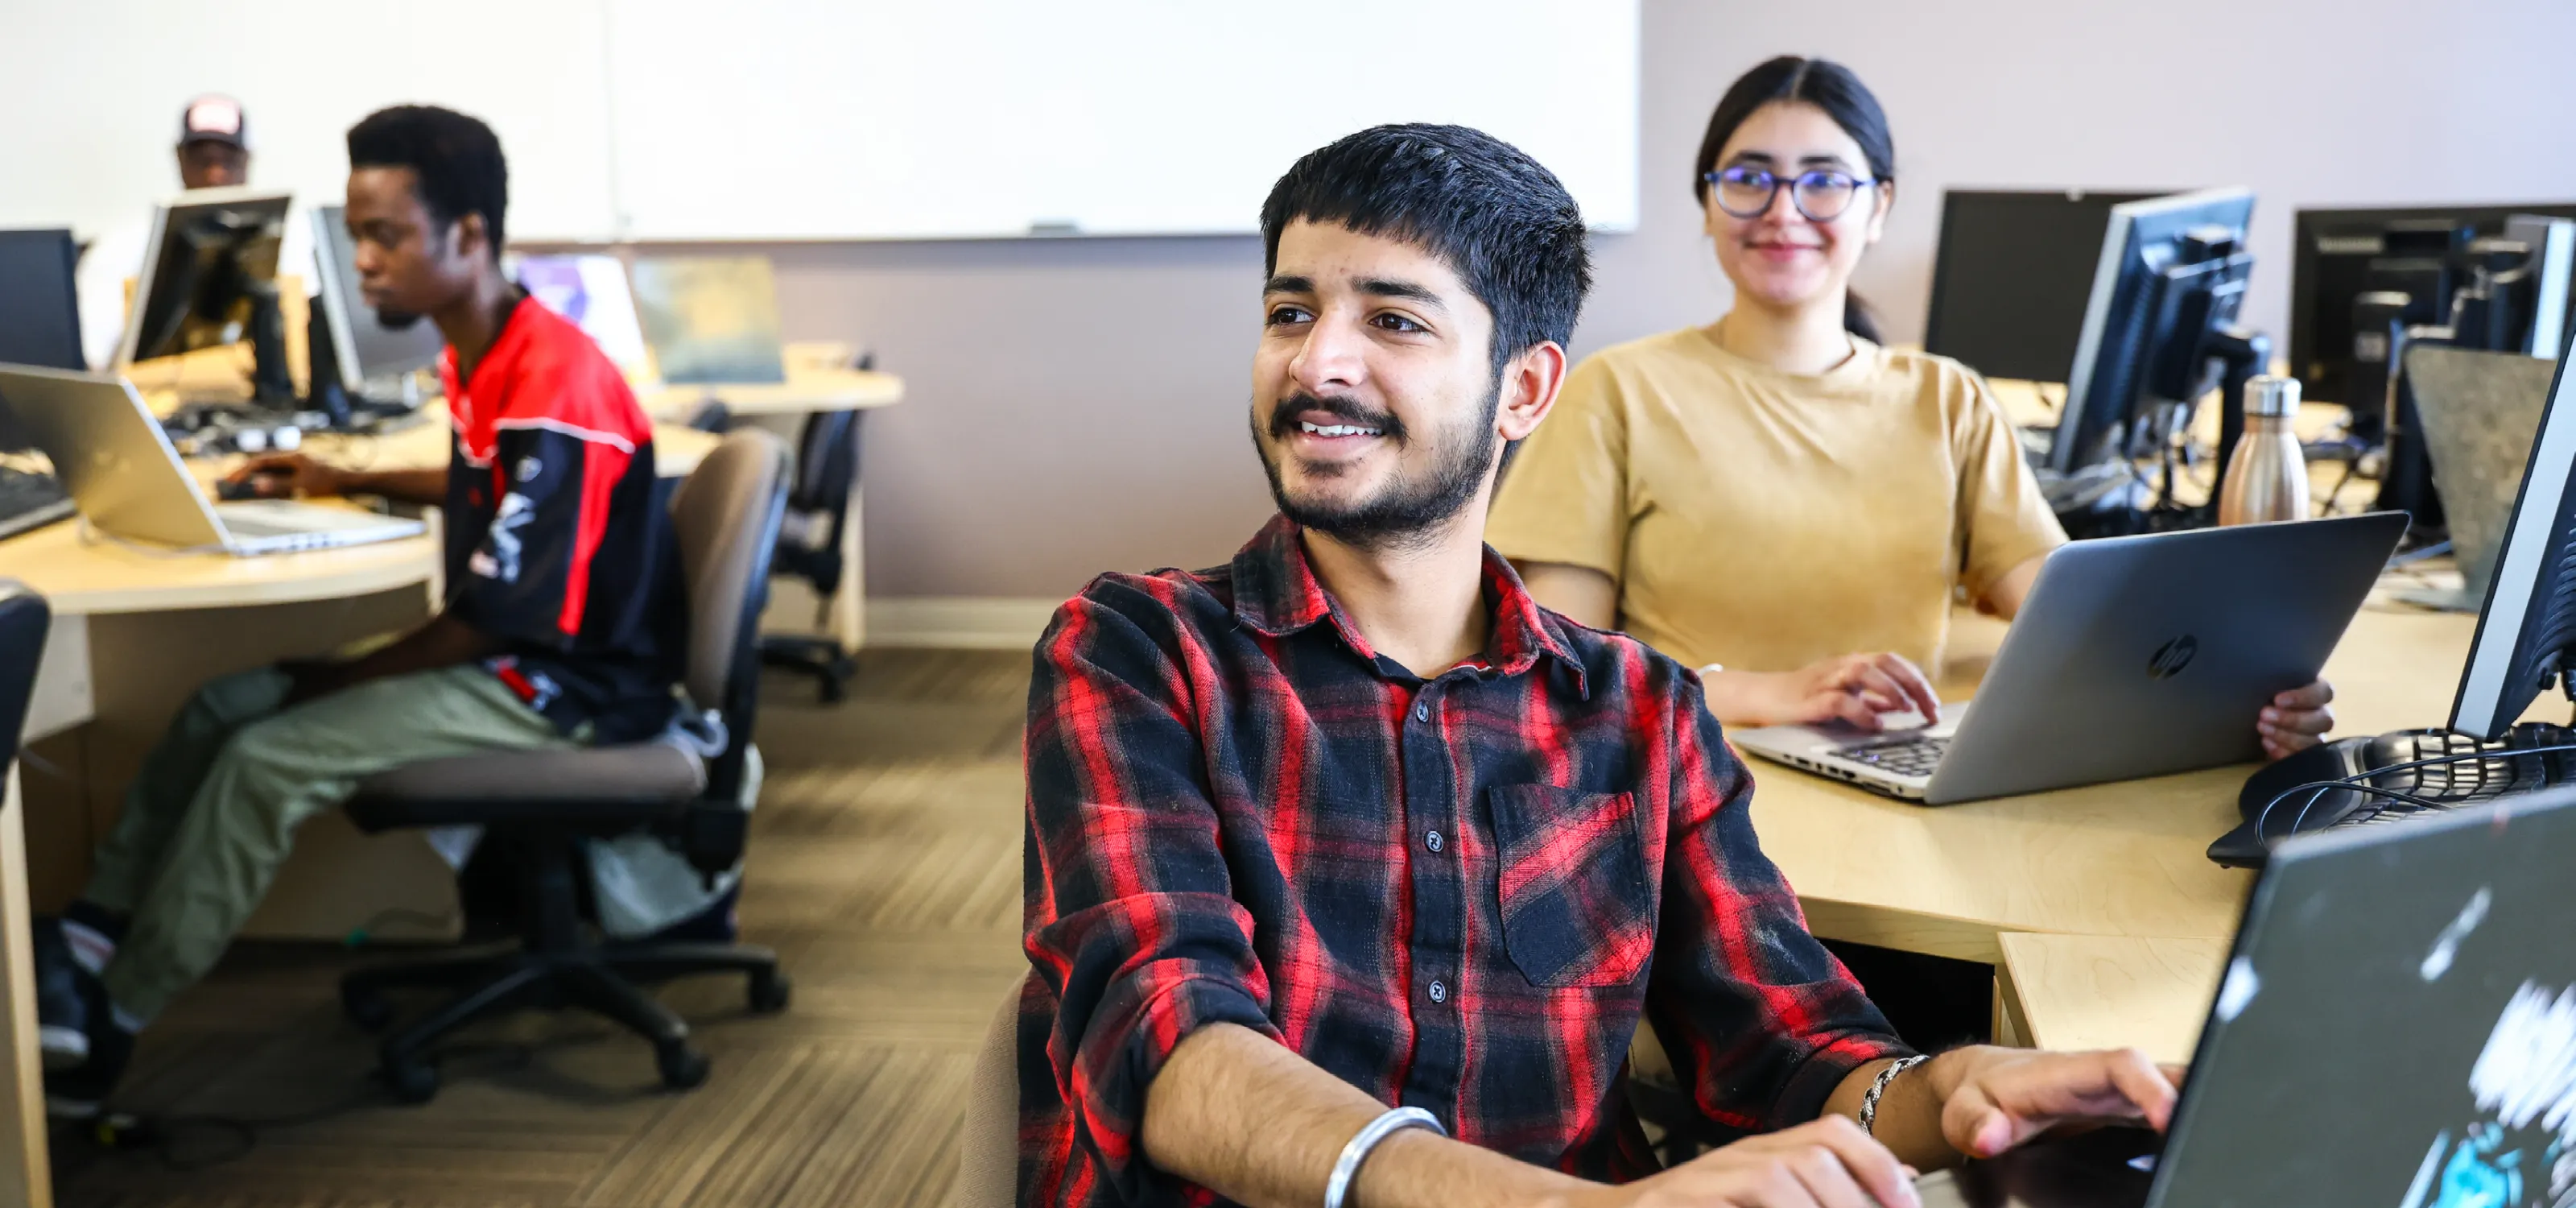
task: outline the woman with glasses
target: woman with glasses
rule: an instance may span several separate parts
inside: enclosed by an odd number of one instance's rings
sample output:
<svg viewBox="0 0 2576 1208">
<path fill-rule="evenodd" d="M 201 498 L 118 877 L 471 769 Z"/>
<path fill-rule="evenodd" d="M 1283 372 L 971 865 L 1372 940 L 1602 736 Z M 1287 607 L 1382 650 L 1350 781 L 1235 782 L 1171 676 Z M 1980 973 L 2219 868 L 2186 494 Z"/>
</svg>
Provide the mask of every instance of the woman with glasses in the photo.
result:
<svg viewBox="0 0 2576 1208">
<path fill-rule="evenodd" d="M 2020 608 L 2046 553 L 2066 540 L 2025 464 L 2012 426 L 1981 378 L 1950 359 L 1886 348 L 1847 284 L 1868 246 L 1880 238 L 1897 189 L 1892 137 L 1878 101 L 1850 70 L 1825 60 L 1781 56 L 1751 69 L 1717 103 L 1692 172 L 1718 263 L 1734 285 L 1735 307 L 1715 322 L 1605 349 L 1575 368 L 1549 421 L 1525 442 L 1505 478 L 1489 523 L 1488 540 L 1519 567 L 1535 598 L 1581 623 L 1628 632 L 1703 672 L 1709 709 L 1725 724 L 1744 726 L 1839 721 L 1876 731 L 1881 714 L 1938 709 L 1925 669 L 1937 675 L 1956 593 L 2008 619 Z M 2332 721 L 2324 684 L 2283 694 L 2254 723 L 2272 757 L 2314 744 Z"/>
</svg>

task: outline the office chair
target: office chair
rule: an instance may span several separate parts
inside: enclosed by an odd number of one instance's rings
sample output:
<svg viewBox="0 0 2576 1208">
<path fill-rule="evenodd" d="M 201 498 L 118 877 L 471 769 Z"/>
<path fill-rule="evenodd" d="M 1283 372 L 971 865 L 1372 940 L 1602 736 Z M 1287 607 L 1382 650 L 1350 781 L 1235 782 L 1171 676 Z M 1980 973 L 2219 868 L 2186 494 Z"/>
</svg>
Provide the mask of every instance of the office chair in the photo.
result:
<svg viewBox="0 0 2576 1208">
<path fill-rule="evenodd" d="M 959 1169 L 950 1199 L 951 1208 L 1013 1208 L 1017 1201 L 1019 1098 L 1017 1039 L 1025 978 L 1015 981 L 999 1003 L 972 1066 L 959 1144 Z"/>
<path fill-rule="evenodd" d="M 4 781 L 16 757 L 50 623 L 50 607 L 42 596 L 15 580 L 0 579 L 0 781 Z"/>
<path fill-rule="evenodd" d="M 670 506 L 688 593 L 687 698 L 722 721 L 722 748 L 713 756 L 664 740 L 568 750 L 487 753 L 407 764 L 363 781 L 346 811 L 363 832 L 473 824 L 485 827 L 482 844 L 508 844 L 519 875 L 518 950 L 364 968 L 342 979 L 343 1006 L 354 1022 L 375 1031 L 392 1020 L 385 991 L 405 987 L 456 987 L 456 998 L 381 1043 L 382 1074 L 399 1099 L 426 1102 L 439 1085 L 430 1046 L 477 1019 L 521 1009 L 579 1007 L 605 1016 L 652 1041 L 662 1082 L 673 1090 L 697 1086 L 709 1072 L 706 1058 L 688 1046 L 687 1024 L 639 986 L 697 973 L 738 972 L 748 975 L 750 1008 L 763 1013 L 785 1009 L 790 986 L 770 949 L 727 944 L 601 941 L 585 936 L 577 910 L 583 839 L 651 828 L 710 877 L 740 862 L 749 819 L 738 798 L 758 700 L 757 628 L 784 501 L 787 453 L 775 435 L 748 429 L 728 436 L 677 489 Z"/>
<path fill-rule="evenodd" d="M 861 413 L 854 410 L 816 412 L 806 417 L 800 432 L 795 474 L 773 564 L 774 572 L 806 581 L 828 607 L 840 586 L 844 570 L 843 539 L 851 497 L 860 476 Z M 857 665 L 835 634 L 763 636 L 760 653 L 763 663 L 816 677 L 823 703 L 841 702 Z"/>
</svg>

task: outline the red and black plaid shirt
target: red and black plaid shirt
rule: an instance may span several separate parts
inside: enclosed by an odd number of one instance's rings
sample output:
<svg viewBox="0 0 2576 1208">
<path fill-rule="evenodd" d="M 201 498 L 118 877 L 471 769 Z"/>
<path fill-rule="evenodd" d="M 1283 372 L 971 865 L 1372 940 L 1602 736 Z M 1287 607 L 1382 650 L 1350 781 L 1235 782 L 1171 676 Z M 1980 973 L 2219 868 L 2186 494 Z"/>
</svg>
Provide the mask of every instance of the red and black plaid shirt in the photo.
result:
<svg viewBox="0 0 2576 1208">
<path fill-rule="evenodd" d="M 1628 1180 L 1655 1168 L 1625 1094 L 1624 1060 L 1642 1014 L 1651 1018 L 1701 1111 L 1747 1133 L 1809 1121 L 1854 1067 L 1904 1051 L 1857 985 L 1808 933 L 1792 891 L 1759 848 L 1747 814 L 1751 778 L 1721 740 L 1693 673 L 1628 637 L 1585 629 L 1537 606 L 1504 562 L 1487 550 L 1485 596 L 1493 618 L 1488 656 L 1424 681 L 1373 650 L 1312 575 L 1296 527 L 1275 519 L 1225 569 L 1100 577 L 1060 610 L 1037 648 L 1026 738 L 1028 837 L 1024 942 L 1036 974 L 1024 992 L 1020 1032 L 1022 1202 L 1036 1204 L 1210 1203 L 1214 1196 L 1151 1167 L 1139 1144 L 1146 1089 L 1178 1041 L 1200 1025 L 1228 1021 L 1266 1034 L 1382 1102 L 1430 1109 L 1457 1139 L 1590 1178 Z"/>
</svg>

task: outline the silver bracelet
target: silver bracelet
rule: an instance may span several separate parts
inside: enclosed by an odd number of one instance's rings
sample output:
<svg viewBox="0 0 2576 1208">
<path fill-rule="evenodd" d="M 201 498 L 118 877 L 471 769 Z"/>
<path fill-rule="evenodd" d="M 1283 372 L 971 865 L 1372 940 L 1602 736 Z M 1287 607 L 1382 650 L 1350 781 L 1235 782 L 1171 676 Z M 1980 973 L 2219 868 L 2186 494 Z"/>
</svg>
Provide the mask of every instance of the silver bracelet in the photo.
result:
<svg viewBox="0 0 2576 1208">
<path fill-rule="evenodd" d="M 1407 1128 L 1423 1128 L 1445 1138 L 1447 1134 L 1436 1117 L 1427 1110 L 1416 1107 L 1400 1107 L 1385 1112 L 1368 1124 L 1343 1147 L 1329 1178 L 1323 1201 L 1323 1208 L 1345 1208 L 1345 1200 L 1362 1164 L 1372 1150 L 1388 1136 Z"/>
<path fill-rule="evenodd" d="M 1897 1060 L 1879 1073 L 1865 1094 L 1856 1120 L 1864 1133 L 1874 1135 L 1874 1123 L 1878 1105 L 1885 1090 L 1899 1074 L 1929 1060 L 1929 1056 L 1918 1055 Z"/>
</svg>

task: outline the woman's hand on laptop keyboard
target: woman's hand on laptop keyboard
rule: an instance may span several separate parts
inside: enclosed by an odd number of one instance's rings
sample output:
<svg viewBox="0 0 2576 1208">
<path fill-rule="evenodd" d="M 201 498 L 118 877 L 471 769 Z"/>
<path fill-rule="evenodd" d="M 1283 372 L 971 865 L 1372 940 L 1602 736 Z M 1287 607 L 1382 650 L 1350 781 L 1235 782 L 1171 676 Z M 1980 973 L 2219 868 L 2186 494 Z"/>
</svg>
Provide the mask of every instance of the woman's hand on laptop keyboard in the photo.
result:
<svg viewBox="0 0 2576 1208">
<path fill-rule="evenodd" d="M 1839 721 L 1873 734 L 1887 727 L 1882 714 L 1920 714 L 1926 727 L 1939 719 L 1940 702 L 1926 675 L 1909 660 L 1890 651 L 1830 657 L 1789 672 L 1703 671 L 1709 708 L 1721 723 L 1732 726 L 1813 725 Z"/>
</svg>

